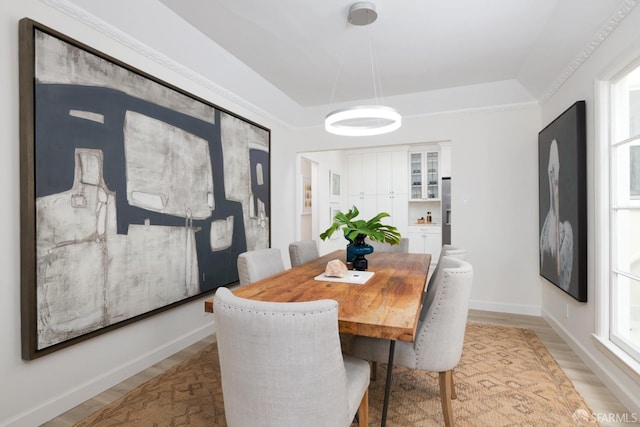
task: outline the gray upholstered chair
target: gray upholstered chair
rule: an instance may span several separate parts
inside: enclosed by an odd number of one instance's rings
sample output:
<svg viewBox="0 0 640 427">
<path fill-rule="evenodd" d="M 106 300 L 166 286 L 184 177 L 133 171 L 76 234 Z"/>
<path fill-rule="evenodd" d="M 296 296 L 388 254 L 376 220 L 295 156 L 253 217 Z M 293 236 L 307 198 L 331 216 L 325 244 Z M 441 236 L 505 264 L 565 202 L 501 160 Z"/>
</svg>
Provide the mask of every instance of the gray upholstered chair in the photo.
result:
<svg viewBox="0 0 640 427">
<path fill-rule="evenodd" d="M 218 288 L 214 300 L 214 315 L 226 421 L 230 427 L 274 426 L 350 426 L 357 411 L 360 425 L 365 426 L 368 421 L 368 392 L 370 368 L 366 361 L 342 355 L 338 331 L 338 303 L 332 300 L 286 303 L 256 301 L 236 297 L 226 288 Z"/>
<path fill-rule="evenodd" d="M 289 245 L 289 252 L 291 264 L 292 267 L 302 264 L 319 257 L 319 252 L 317 244 L 315 240 L 303 240 L 294 242 Z"/>
<path fill-rule="evenodd" d="M 237 266 L 239 278 L 239 282 L 241 286 L 260 280 L 285 270 L 280 251 L 278 248 L 269 248 L 241 253 L 238 257 L 237 262 Z"/>
<path fill-rule="evenodd" d="M 366 243 L 374 247 L 374 252 L 378 251 L 379 252 L 392 252 L 409 253 L 409 238 L 401 238 L 399 245 L 393 245 L 386 243 L 379 242 L 370 240 L 371 239 L 366 239 Z"/>
<path fill-rule="evenodd" d="M 414 343 L 397 341 L 395 346 L 394 363 L 408 368 L 439 372 L 440 395 L 444 419 L 447 426 L 454 426 L 451 399 L 456 399 L 452 372 L 460 360 L 463 346 L 473 274 L 472 266 L 465 261 L 455 257 L 443 256 L 440 261 L 440 267 L 432 283 L 433 291 L 428 293 L 421 314 Z M 387 340 L 356 336 L 351 344 L 351 355 L 375 362 L 386 363 L 388 359 L 389 344 Z"/>
</svg>

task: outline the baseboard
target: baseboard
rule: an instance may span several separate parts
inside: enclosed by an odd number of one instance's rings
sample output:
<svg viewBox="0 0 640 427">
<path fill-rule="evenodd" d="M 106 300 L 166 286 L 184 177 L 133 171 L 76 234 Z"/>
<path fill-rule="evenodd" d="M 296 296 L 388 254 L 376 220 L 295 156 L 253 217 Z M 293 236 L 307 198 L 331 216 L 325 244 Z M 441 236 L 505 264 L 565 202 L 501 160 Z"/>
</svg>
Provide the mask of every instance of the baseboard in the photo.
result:
<svg viewBox="0 0 640 427">
<path fill-rule="evenodd" d="M 214 329 L 214 322 L 212 321 L 206 324 L 131 361 L 113 369 L 95 378 L 89 382 L 78 386 L 61 395 L 25 412 L 5 421 L 4 426 L 29 426 L 40 425 L 52 419 L 123 381 L 210 335 Z"/>
<path fill-rule="evenodd" d="M 536 305 L 510 304 L 499 303 L 487 301 L 470 300 L 470 309 L 488 311 L 535 316 L 541 316 L 541 307 Z"/>
<path fill-rule="evenodd" d="M 543 310 L 542 316 L 552 328 L 567 344 L 576 354 L 594 373 L 629 412 L 633 414 L 640 414 L 640 402 L 637 397 L 624 386 L 624 379 L 618 377 L 607 367 L 610 362 L 604 355 L 600 357 L 589 350 L 583 345 L 568 331 L 563 326 L 553 315 Z"/>
</svg>

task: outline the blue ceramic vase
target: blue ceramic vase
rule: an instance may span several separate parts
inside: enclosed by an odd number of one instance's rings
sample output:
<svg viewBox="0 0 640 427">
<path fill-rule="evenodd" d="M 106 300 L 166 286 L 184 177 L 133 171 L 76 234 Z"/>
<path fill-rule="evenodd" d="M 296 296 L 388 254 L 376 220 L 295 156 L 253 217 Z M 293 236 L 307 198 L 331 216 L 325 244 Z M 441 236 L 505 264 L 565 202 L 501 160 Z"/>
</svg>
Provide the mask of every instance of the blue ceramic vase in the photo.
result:
<svg viewBox="0 0 640 427">
<path fill-rule="evenodd" d="M 375 250 L 371 245 L 365 243 L 364 240 L 366 236 L 365 234 L 358 234 L 354 240 L 347 238 L 349 242 L 346 249 L 347 265 L 351 264 L 354 270 L 363 271 L 367 270 L 368 266 L 368 262 L 364 256 L 371 253 Z"/>
</svg>

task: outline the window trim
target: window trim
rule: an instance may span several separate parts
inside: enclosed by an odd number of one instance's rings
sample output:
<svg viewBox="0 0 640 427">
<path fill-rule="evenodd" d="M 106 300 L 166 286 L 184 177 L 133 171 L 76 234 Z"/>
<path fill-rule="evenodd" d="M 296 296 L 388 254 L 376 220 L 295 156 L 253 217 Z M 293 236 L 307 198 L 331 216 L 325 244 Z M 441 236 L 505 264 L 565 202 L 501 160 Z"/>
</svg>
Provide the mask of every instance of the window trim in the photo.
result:
<svg viewBox="0 0 640 427">
<path fill-rule="evenodd" d="M 610 75 L 595 80 L 595 98 L 594 107 L 595 125 L 594 164 L 594 238 L 601 244 L 596 247 L 594 272 L 595 280 L 595 336 L 598 341 L 609 341 L 609 315 L 610 299 L 608 282 L 610 282 L 610 237 L 609 226 L 610 220 L 609 215 L 610 193 L 609 173 L 610 169 L 608 147 L 603 142 L 609 139 L 609 118 L 608 113 L 610 109 Z"/>
<path fill-rule="evenodd" d="M 596 348 L 610 360 L 627 376 L 633 381 L 640 384 L 640 364 L 619 347 L 608 339 L 608 337 L 604 338 L 592 333 L 592 339 Z"/>
<path fill-rule="evenodd" d="M 592 337 L 597 349 L 610 359 L 627 375 L 636 381 L 640 381 L 640 363 L 611 339 L 611 284 L 613 279 L 612 264 L 612 255 L 611 216 L 613 191 L 610 173 L 612 169 L 613 158 L 610 145 L 611 129 L 612 87 L 621 76 L 640 66 L 640 50 L 636 49 L 629 52 L 620 60 L 595 78 L 594 93 L 594 121 L 595 137 L 593 167 L 594 173 L 594 236 L 599 245 L 595 246 L 594 286 L 595 300 L 594 312 L 595 316 L 594 332 Z"/>
</svg>

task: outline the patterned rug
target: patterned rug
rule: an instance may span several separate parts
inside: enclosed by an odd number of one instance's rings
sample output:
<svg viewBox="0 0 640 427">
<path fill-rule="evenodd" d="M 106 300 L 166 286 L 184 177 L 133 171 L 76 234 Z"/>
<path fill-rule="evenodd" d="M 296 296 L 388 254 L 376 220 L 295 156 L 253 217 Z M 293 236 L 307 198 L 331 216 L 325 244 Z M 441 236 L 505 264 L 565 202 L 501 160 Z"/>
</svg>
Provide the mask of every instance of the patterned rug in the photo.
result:
<svg viewBox="0 0 640 427">
<path fill-rule="evenodd" d="M 472 323 L 467 326 L 462 360 L 453 373 L 458 399 L 452 402 L 457 426 L 565 426 L 588 425 L 590 410 L 567 377 L 532 330 Z M 75 425 L 77 427 L 102 426 L 226 426 L 220 381 L 217 348 L 214 344 L 155 378 L 147 382 Z M 412 370 L 397 366 L 394 367 L 387 426 L 438 426 L 444 424 L 441 412 L 437 374 Z M 378 364 L 378 379 L 370 385 L 370 426 L 380 425 L 386 365 Z"/>
</svg>

